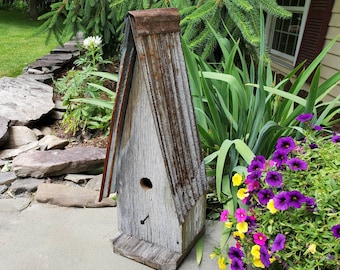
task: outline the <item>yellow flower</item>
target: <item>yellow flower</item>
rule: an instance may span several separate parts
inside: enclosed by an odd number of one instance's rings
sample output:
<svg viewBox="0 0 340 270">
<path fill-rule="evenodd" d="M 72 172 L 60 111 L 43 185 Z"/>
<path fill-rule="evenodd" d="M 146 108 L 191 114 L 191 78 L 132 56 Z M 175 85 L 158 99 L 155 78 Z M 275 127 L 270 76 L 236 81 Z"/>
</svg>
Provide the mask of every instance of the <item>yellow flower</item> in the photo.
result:
<svg viewBox="0 0 340 270">
<path fill-rule="evenodd" d="M 233 224 L 233 222 L 225 222 L 225 227 L 227 228 L 231 228 Z"/>
<path fill-rule="evenodd" d="M 274 204 L 274 200 L 272 199 L 270 199 L 267 204 L 267 210 L 268 208 L 271 214 L 275 214 L 278 210 L 275 208 Z"/>
<path fill-rule="evenodd" d="M 210 258 L 213 259 L 216 255 L 217 254 L 214 253 L 210 254 Z"/>
<path fill-rule="evenodd" d="M 235 231 L 234 233 L 233 231 L 233 237 L 236 239 L 238 236 L 242 241 L 245 237 L 244 233 L 243 233 L 239 231 Z"/>
<path fill-rule="evenodd" d="M 232 178 L 233 186 L 240 186 L 242 183 L 242 176 L 240 174 L 236 173 L 235 173 Z"/>
<path fill-rule="evenodd" d="M 311 244 L 310 246 L 309 244 L 308 250 L 307 248 L 306 254 L 310 253 L 315 254 L 316 250 L 316 244 Z"/>
<path fill-rule="evenodd" d="M 225 270 L 226 268 L 226 264 L 224 262 L 224 258 L 223 257 L 219 257 L 218 261 L 218 265 L 221 270 Z"/>
<path fill-rule="evenodd" d="M 258 245 L 254 245 L 251 249 L 251 253 L 253 256 L 255 260 L 255 258 L 259 259 L 260 257 L 260 246 Z"/>
<path fill-rule="evenodd" d="M 248 230 L 248 223 L 244 221 L 245 222 L 241 222 L 237 223 L 236 228 L 240 233 L 246 233 Z"/>
<path fill-rule="evenodd" d="M 247 197 L 249 196 L 248 191 L 248 189 L 244 188 L 240 188 L 237 193 L 237 197 L 241 200 L 242 200 Z"/>
<path fill-rule="evenodd" d="M 270 260 L 270 264 L 271 264 L 277 259 L 274 257 L 272 257 L 268 260 Z"/>
<path fill-rule="evenodd" d="M 261 258 L 254 258 L 253 261 L 254 266 L 257 267 L 261 268 L 265 268 L 265 267 L 260 259 Z"/>
</svg>

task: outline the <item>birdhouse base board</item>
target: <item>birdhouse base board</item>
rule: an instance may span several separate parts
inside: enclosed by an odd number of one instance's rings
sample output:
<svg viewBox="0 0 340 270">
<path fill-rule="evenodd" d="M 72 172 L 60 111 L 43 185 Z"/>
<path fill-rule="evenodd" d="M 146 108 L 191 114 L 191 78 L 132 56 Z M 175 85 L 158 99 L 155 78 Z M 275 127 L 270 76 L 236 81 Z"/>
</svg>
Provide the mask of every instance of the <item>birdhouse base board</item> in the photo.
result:
<svg viewBox="0 0 340 270">
<path fill-rule="evenodd" d="M 146 265 L 155 269 L 164 270 L 175 270 L 183 260 L 192 247 L 196 243 L 194 243 L 183 253 L 178 253 L 158 245 L 142 240 L 136 238 L 132 236 L 129 236 L 123 233 L 117 234 L 112 241 L 113 245 L 113 252 Z M 203 229 L 202 233 L 197 239 L 203 235 L 204 231 Z"/>
</svg>

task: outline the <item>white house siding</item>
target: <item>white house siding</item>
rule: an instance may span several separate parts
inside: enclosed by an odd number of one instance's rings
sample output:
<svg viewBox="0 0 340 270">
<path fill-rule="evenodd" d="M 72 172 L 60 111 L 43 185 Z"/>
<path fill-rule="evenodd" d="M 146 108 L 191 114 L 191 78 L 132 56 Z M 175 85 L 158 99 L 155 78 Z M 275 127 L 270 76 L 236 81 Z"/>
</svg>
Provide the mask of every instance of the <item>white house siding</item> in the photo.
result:
<svg viewBox="0 0 340 270">
<path fill-rule="evenodd" d="M 338 71 L 340 71 L 340 39 L 339 39 L 322 61 L 321 78 L 321 82 L 330 77 Z M 340 34 L 340 0 L 335 0 L 334 6 L 333 6 L 331 18 L 329 24 L 328 30 L 326 35 L 325 46 L 337 35 Z M 332 100 L 336 96 L 340 95 L 340 84 L 338 84 L 332 91 L 330 95 L 325 99 L 328 101 Z"/>
</svg>

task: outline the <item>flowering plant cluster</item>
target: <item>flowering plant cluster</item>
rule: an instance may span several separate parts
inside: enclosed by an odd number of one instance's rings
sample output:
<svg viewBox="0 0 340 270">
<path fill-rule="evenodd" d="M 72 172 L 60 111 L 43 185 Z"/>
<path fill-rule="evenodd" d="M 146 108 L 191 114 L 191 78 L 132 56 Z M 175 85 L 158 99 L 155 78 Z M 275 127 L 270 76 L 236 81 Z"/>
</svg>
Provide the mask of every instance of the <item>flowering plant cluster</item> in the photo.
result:
<svg viewBox="0 0 340 270">
<path fill-rule="evenodd" d="M 84 66 L 88 66 L 94 69 L 98 69 L 98 66 L 102 64 L 110 63 L 110 61 L 104 60 L 102 56 L 103 55 L 102 46 L 102 38 L 98 36 L 90 36 L 83 40 L 82 47 L 85 49 L 83 55 L 78 59 L 74 62 L 79 66 L 81 65 Z"/>
<path fill-rule="evenodd" d="M 227 210 L 221 212 L 220 221 L 224 223 L 226 232 L 231 234 L 235 240 L 235 245 L 215 249 L 211 257 L 217 257 L 219 269 L 226 269 L 226 264 L 230 264 L 232 270 L 238 270 L 247 269 L 247 264 L 257 268 L 274 269 L 314 269 L 331 270 L 340 269 L 340 138 L 338 134 L 334 133 L 330 136 L 315 136 L 314 132 L 319 132 L 322 127 L 314 126 L 309 123 L 314 116 L 310 114 L 302 114 L 296 119 L 308 128 L 304 132 L 304 138 L 300 140 L 295 140 L 291 137 L 283 137 L 278 140 L 275 151 L 271 158 L 267 160 L 262 156 L 256 156 L 248 166 L 246 175 L 234 174 L 232 179 L 233 185 L 238 187 L 237 197 L 240 201 L 240 207 L 233 213 Z"/>
</svg>

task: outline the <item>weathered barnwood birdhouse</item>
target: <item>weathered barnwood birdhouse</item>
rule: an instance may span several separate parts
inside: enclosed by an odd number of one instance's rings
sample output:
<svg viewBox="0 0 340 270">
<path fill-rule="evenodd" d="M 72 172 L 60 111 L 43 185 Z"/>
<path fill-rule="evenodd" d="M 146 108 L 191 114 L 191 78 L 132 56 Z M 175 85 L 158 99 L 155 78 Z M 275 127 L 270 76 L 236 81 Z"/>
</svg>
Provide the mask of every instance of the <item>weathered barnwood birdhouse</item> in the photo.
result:
<svg viewBox="0 0 340 270">
<path fill-rule="evenodd" d="M 112 119 L 111 132 L 102 184 L 101 197 L 117 192 L 118 223 L 119 233 L 113 240 L 114 252 L 135 260 L 157 269 L 176 269 L 187 253 L 204 232 L 205 220 L 205 196 L 207 184 L 197 129 L 180 38 L 179 15 L 177 10 L 171 8 L 129 12 L 125 20 L 125 32 L 116 100 Z"/>
</svg>

